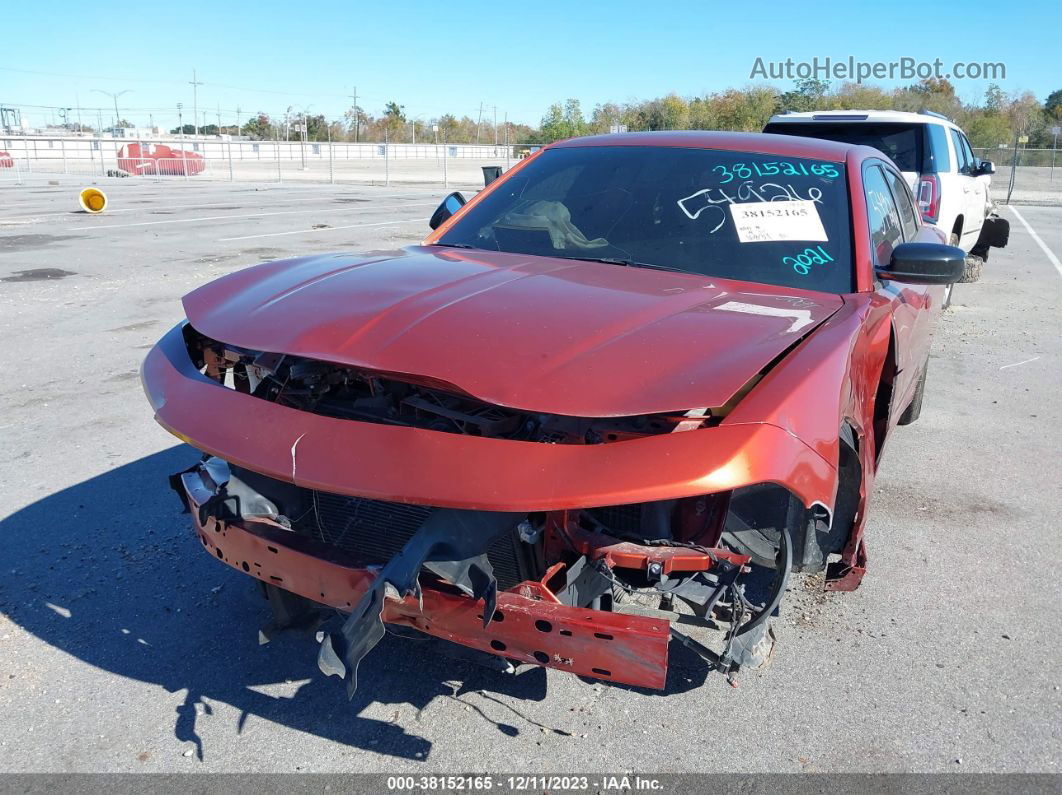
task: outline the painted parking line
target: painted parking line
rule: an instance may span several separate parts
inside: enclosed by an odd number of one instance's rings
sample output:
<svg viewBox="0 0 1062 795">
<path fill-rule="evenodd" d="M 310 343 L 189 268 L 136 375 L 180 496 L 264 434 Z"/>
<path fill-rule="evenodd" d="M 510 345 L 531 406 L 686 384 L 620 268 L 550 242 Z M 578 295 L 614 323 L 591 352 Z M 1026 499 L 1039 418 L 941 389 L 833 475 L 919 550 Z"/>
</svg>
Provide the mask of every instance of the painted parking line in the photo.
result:
<svg viewBox="0 0 1062 795">
<path fill-rule="evenodd" d="M 423 218 L 419 219 L 408 219 L 404 220 L 339 226 L 261 234 L 222 238 L 217 242 L 227 242 L 263 238 L 267 238 L 301 234 L 312 234 L 352 229 L 386 226 L 395 226 L 412 223 L 427 224 L 429 219 Z"/>
<path fill-rule="evenodd" d="M 1062 263 L 1019 212 L 1013 205 L 1008 205 L 1008 208 L 1020 222 L 1046 255 L 1048 259 L 1062 277 Z"/>
<path fill-rule="evenodd" d="M 106 210 L 106 214 L 137 212 L 151 212 L 161 210 L 196 209 L 207 209 L 217 207 L 231 208 L 234 203 L 244 203 L 260 209 L 285 205 L 294 202 L 291 196 L 273 201 L 245 202 L 239 197 L 225 201 L 212 203 L 174 204 L 166 203 L 127 207 L 111 207 Z M 347 196 L 341 193 L 320 194 L 312 196 L 301 196 L 296 199 L 301 204 L 317 200 L 324 206 L 341 199 L 362 199 L 366 203 L 379 200 L 404 202 L 401 206 L 411 206 L 407 200 L 426 198 L 433 198 L 433 193 L 419 193 L 415 194 L 391 194 L 371 196 Z M 0 216 L 0 226 L 40 222 L 66 218 L 71 215 L 83 215 L 82 211 L 75 210 L 28 213 Z M 145 199 L 152 201 L 162 200 L 167 197 L 160 194 L 150 194 L 146 196 L 129 198 L 116 191 L 111 194 L 110 205 L 122 200 L 129 201 L 138 201 Z"/>
<path fill-rule="evenodd" d="M 96 225 L 87 225 L 68 227 L 64 231 L 99 231 L 111 229 L 203 222 L 210 221 L 303 214 L 342 212 L 351 213 L 353 209 L 349 206 L 326 209 L 319 208 L 300 210 L 292 210 L 269 212 L 257 212 L 242 214 L 233 214 L 180 219 L 174 219 L 118 224 Z M 401 205 L 381 207 L 368 207 L 364 209 L 381 210 L 401 209 L 407 207 L 430 206 L 436 206 L 438 202 L 420 202 L 416 203 L 405 203 Z"/>
<path fill-rule="evenodd" d="M 169 210 L 176 209 L 205 209 L 213 207 L 232 207 L 232 201 L 209 204 L 192 204 L 174 205 L 170 204 L 158 205 L 149 205 L 133 207 L 110 208 L 106 210 L 107 214 L 139 211 L 148 212 L 161 209 Z M 0 224 L 20 221 L 24 219 L 37 220 L 56 218 L 61 218 L 67 215 L 80 213 L 76 210 L 71 210 L 64 212 L 57 212 L 32 214 L 26 214 L 0 217 Z"/>
</svg>

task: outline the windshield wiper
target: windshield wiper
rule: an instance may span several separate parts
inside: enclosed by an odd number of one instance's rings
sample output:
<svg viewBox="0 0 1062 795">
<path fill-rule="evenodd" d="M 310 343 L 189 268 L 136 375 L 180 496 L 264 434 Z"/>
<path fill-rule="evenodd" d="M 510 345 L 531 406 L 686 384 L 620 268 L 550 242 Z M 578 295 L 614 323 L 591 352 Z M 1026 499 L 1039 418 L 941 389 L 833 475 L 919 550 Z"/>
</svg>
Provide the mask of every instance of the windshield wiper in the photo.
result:
<svg viewBox="0 0 1062 795">
<path fill-rule="evenodd" d="M 561 259 L 569 259 L 582 261 L 595 262 L 625 266 L 630 267 L 636 267 L 653 269 L 685 273 L 691 273 L 693 272 L 681 268 L 670 266 L 651 263 L 638 262 L 630 259 L 615 257 L 561 257 Z"/>
<path fill-rule="evenodd" d="M 462 243 L 443 243 L 437 242 L 430 245 L 441 247 L 448 247 L 464 249 L 473 249 L 478 248 L 470 244 Z"/>
</svg>

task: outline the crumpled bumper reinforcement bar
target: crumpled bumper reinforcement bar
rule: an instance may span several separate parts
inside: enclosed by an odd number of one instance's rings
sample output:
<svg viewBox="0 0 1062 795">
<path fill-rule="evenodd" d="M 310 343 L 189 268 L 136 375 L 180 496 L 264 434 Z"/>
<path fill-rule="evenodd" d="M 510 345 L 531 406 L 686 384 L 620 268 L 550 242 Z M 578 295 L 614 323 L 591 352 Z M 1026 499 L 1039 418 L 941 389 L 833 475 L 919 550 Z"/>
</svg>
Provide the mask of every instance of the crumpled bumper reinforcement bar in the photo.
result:
<svg viewBox="0 0 1062 795">
<path fill-rule="evenodd" d="M 380 615 L 383 622 L 405 626 L 501 657 L 636 686 L 658 689 L 664 688 L 667 667 L 669 628 L 667 620 L 572 607 L 562 604 L 540 583 L 526 581 L 511 591 L 497 593 L 494 614 L 485 626 L 483 599 L 475 599 L 440 582 L 438 588 L 423 583 L 419 594 L 385 594 Z M 224 521 L 208 516 L 204 519 L 193 500 L 192 514 L 196 532 L 205 549 L 220 560 L 267 583 L 344 612 L 352 612 L 375 584 L 382 567 L 359 567 L 346 561 L 326 558 L 311 542 L 265 519 Z"/>
</svg>

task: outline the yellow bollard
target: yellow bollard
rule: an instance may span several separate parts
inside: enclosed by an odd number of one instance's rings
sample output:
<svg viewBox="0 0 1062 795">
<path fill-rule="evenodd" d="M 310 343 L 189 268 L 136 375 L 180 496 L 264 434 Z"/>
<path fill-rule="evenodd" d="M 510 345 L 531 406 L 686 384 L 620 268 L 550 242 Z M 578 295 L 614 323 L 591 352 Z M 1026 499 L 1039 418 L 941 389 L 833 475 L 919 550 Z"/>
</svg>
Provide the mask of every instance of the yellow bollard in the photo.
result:
<svg viewBox="0 0 1062 795">
<path fill-rule="evenodd" d="M 103 192 L 95 188 L 86 188 L 79 193 L 79 203 L 82 209 L 86 212 L 95 214 L 103 211 L 107 204 L 107 197 Z"/>
</svg>

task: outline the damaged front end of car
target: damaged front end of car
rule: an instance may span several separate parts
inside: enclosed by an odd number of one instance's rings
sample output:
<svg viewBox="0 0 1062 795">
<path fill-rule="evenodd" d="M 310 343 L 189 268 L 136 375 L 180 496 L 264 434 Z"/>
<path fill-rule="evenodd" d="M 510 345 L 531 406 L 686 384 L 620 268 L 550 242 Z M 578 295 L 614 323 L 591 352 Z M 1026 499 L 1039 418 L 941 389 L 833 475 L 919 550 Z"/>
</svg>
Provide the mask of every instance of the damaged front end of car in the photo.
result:
<svg viewBox="0 0 1062 795">
<path fill-rule="evenodd" d="M 814 533 L 828 533 L 836 472 L 821 456 L 781 429 L 765 423 L 726 425 L 727 407 L 633 417 L 585 418 L 542 414 L 483 403 L 445 383 L 224 345 L 183 324 L 170 332 L 148 356 L 141 375 L 160 424 L 205 454 L 199 463 L 171 479 L 207 552 L 261 581 L 274 607 L 276 628 L 297 624 L 309 608 L 332 608 L 346 616 L 339 630 L 322 635 L 318 658 L 321 671 L 341 677 L 353 696 L 359 664 L 385 634 L 385 624 L 407 627 L 504 659 L 647 688 L 664 688 L 672 637 L 726 675 L 763 663 L 772 649 L 767 619 L 777 610 L 792 569 L 821 567 L 815 555 L 827 548 Z"/>
</svg>

